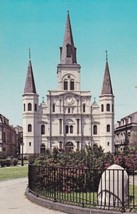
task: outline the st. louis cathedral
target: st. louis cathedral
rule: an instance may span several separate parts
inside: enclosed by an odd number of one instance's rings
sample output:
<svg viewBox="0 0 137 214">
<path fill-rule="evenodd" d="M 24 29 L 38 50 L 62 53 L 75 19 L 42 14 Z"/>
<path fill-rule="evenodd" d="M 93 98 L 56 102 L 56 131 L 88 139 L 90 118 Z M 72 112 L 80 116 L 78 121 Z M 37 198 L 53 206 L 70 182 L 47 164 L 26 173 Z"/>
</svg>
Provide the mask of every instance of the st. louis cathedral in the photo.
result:
<svg viewBox="0 0 137 214">
<path fill-rule="evenodd" d="M 57 67 L 57 77 L 58 85 L 57 89 L 48 91 L 47 98 L 47 102 L 43 102 L 39 105 L 39 96 L 36 90 L 35 82 L 33 72 L 31 58 L 29 61 L 27 74 L 23 97 L 23 131 L 24 151 L 24 155 L 44 153 L 47 148 L 51 150 L 55 147 L 68 151 L 84 149 L 86 145 L 92 145 L 97 144 L 102 146 L 105 152 L 114 152 L 114 98 L 110 75 L 108 61 L 106 57 L 106 62 L 104 76 L 101 93 L 99 97 L 99 105 L 96 101 L 92 101 L 90 92 L 81 90 L 80 73 L 81 66 L 77 62 L 77 56 L 73 38 L 69 13 L 68 12 L 63 45 L 60 49 L 60 61 Z"/>
</svg>

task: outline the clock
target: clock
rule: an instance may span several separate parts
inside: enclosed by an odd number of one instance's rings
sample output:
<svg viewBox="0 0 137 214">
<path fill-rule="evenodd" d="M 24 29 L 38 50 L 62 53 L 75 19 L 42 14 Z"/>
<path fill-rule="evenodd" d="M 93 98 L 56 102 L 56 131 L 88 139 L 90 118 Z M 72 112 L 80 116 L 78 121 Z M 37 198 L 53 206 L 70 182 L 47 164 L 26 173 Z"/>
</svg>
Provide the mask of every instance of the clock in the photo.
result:
<svg viewBox="0 0 137 214">
<path fill-rule="evenodd" d="M 69 96 L 67 98 L 66 96 L 66 100 L 65 98 L 66 103 L 70 105 L 73 104 L 74 100 L 73 97 Z"/>
</svg>

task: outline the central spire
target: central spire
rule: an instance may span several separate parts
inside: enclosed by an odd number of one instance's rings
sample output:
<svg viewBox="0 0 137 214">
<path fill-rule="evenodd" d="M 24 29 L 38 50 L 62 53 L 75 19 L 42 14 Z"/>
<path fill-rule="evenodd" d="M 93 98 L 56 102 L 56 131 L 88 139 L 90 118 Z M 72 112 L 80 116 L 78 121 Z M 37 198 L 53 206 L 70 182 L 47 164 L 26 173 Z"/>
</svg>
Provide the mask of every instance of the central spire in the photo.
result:
<svg viewBox="0 0 137 214">
<path fill-rule="evenodd" d="M 75 49 L 74 44 L 72 32 L 71 25 L 69 12 L 68 11 L 67 18 L 66 27 L 65 31 L 64 40 L 63 47 L 60 48 L 60 53 L 61 57 L 60 61 L 61 59 L 61 64 L 72 64 L 77 63 L 76 60 L 76 47 Z"/>
</svg>

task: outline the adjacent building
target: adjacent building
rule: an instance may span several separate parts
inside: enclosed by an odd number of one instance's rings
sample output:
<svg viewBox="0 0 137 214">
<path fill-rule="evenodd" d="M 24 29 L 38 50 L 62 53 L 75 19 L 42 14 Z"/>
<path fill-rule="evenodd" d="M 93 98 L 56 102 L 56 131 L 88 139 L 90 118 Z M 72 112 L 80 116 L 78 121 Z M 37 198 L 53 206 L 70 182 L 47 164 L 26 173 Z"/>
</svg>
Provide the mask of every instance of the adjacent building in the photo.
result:
<svg viewBox="0 0 137 214">
<path fill-rule="evenodd" d="M 124 147 L 130 144 L 135 145 L 137 144 L 137 112 L 135 112 L 127 116 L 120 119 L 120 121 L 117 121 L 117 123 L 115 127 L 115 147 L 116 151 L 123 151 Z"/>
<path fill-rule="evenodd" d="M 24 155 L 44 153 L 45 149 L 47 148 L 51 150 L 55 147 L 68 151 L 84 149 L 88 145 L 98 144 L 102 146 L 105 152 L 114 152 L 114 98 L 108 62 L 106 55 L 104 78 L 98 104 L 92 100 L 92 96 L 90 91 L 85 91 L 81 89 L 81 82 L 80 77 L 81 67 L 77 60 L 77 50 L 74 44 L 69 13 L 68 12 L 63 45 L 60 49 L 60 61 L 57 67 L 57 77 L 58 87 L 54 90 L 49 90 L 47 96 L 47 101 L 39 104 L 39 95 L 36 89 L 32 65 L 31 58 L 29 60 L 27 73 L 23 97 L 23 131 Z M 90 80 L 92 86 L 92 81 Z"/>
<path fill-rule="evenodd" d="M 17 157 L 18 155 L 18 135 L 15 128 L 9 124 L 9 120 L 4 116 L 1 113 L 0 116 L 0 152 L 3 152 L 7 157 L 10 156 Z"/>
</svg>

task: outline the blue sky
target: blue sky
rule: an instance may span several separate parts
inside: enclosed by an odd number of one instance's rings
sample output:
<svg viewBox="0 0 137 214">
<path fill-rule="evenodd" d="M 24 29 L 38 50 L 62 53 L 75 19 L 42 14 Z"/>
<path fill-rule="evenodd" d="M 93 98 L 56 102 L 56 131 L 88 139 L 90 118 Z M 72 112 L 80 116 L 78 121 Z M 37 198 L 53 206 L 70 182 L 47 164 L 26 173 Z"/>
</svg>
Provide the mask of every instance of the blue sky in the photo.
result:
<svg viewBox="0 0 137 214">
<path fill-rule="evenodd" d="M 102 87 L 105 64 L 105 51 L 108 50 L 108 55 L 111 78 L 115 100 L 115 121 L 119 120 L 120 118 L 137 111 L 137 90 L 134 85 L 137 85 L 137 0 L 46 0 L 0 0 L 0 113 L 9 118 L 10 124 L 17 125 L 22 125 L 22 96 L 24 88 L 26 76 L 29 57 L 29 46 L 31 49 L 31 56 L 36 86 L 40 101 L 44 95 L 46 101 L 47 90 L 57 89 L 57 82 L 56 67 L 59 62 L 59 47 L 62 46 L 66 21 L 67 10 L 69 9 L 71 21 L 74 41 L 77 48 L 77 60 L 81 67 L 81 90 L 90 90 L 92 95 L 92 101 L 95 96 L 98 103 Z"/>
</svg>

